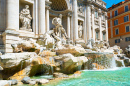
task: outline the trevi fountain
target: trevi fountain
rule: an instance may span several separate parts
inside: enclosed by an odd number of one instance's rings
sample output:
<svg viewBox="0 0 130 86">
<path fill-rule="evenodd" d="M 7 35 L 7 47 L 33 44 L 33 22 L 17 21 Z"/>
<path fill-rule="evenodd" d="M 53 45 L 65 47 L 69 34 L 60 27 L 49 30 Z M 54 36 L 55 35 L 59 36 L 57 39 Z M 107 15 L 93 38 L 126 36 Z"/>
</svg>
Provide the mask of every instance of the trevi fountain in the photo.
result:
<svg viewBox="0 0 130 86">
<path fill-rule="evenodd" d="M 108 41 L 107 20 L 107 16 L 106 3 L 101 0 L 40 0 L 0 0 L 3 4 L 2 7 L 6 6 L 6 29 L 1 33 L 0 38 L 1 43 L 0 49 L 1 53 L 0 54 L 0 86 L 130 86 L 130 62 L 129 58 L 130 46 L 126 49 L 126 56 L 121 48 L 117 46 L 110 47 Z M 95 18 L 94 12 L 97 12 L 99 14 L 99 18 Z M 101 21 L 101 17 L 102 13 L 105 15 L 104 20 Z M 4 16 L 3 18 L 3 22 L 0 19 L 0 23 L 4 24 Z M 103 35 L 105 32 L 105 36 Z"/>
</svg>

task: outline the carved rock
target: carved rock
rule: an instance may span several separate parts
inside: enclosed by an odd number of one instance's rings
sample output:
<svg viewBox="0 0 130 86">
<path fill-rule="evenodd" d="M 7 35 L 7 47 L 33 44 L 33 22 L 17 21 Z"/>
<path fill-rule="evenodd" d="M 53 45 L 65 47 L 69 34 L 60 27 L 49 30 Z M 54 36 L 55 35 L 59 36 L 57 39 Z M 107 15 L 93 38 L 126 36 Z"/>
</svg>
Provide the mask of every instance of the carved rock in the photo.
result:
<svg viewBox="0 0 130 86">
<path fill-rule="evenodd" d="M 125 50 L 125 52 L 126 56 L 130 58 L 130 45 L 128 45 L 128 46 Z"/>
</svg>

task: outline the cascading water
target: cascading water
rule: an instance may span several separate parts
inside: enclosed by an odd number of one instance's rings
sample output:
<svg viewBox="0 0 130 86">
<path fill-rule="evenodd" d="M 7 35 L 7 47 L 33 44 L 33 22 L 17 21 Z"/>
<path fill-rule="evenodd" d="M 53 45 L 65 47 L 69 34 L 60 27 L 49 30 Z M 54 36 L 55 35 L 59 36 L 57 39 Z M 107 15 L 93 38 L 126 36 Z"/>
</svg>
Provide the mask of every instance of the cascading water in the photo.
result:
<svg viewBox="0 0 130 86">
<path fill-rule="evenodd" d="M 84 68 L 87 68 L 89 70 L 97 70 L 108 69 L 112 69 L 116 67 L 116 64 L 115 59 L 113 54 L 109 53 L 85 53 L 85 56 L 88 57 L 88 61 L 86 66 L 88 66 Z"/>
<path fill-rule="evenodd" d="M 78 71 L 80 71 L 82 67 L 82 64 L 79 60 L 78 58 L 77 68 L 78 66 Z"/>
<path fill-rule="evenodd" d="M 123 68 L 124 66 L 125 68 L 124 60 L 117 60 L 121 62 Z"/>
<path fill-rule="evenodd" d="M 116 68 L 116 64 L 115 59 L 116 58 L 112 57 L 110 62 L 111 66 L 111 68 Z"/>
<path fill-rule="evenodd" d="M 114 56 L 117 62 L 118 61 L 122 64 L 121 65 L 120 67 L 125 67 L 124 60 L 122 60 L 118 57 L 116 56 L 118 55 L 114 55 Z M 125 56 L 124 58 L 126 58 Z M 117 64 L 118 64 L 119 63 L 117 63 Z"/>
<path fill-rule="evenodd" d="M 122 60 L 121 61 L 124 68 L 125 66 L 124 61 Z"/>
<path fill-rule="evenodd" d="M 52 65 L 54 61 L 54 60 L 51 56 L 49 59 L 51 63 Z M 53 67 L 51 64 L 50 68 L 51 66 L 51 72 L 53 75 L 53 70 L 54 72 Z"/>
<path fill-rule="evenodd" d="M 23 61 L 21 61 L 21 66 L 20 71 L 22 71 L 23 65 Z M 20 77 L 21 79 L 21 76 Z"/>
</svg>

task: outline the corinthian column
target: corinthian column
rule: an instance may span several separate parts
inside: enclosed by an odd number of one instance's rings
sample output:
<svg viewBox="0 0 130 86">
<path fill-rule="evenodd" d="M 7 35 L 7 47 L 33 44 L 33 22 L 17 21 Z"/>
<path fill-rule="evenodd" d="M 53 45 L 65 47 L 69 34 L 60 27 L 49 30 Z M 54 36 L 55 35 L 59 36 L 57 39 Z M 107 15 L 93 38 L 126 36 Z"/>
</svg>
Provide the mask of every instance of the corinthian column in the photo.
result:
<svg viewBox="0 0 130 86">
<path fill-rule="evenodd" d="M 50 7 L 47 7 L 46 10 L 46 30 L 47 32 L 51 29 L 48 28 L 50 27 L 49 24 L 49 11 Z"/>
<path fill-rule="evenodd" d="M 4 33 L 2 34 L 3 38 L 4 46 L 5 48 L 4 53 L 12 53 L 13 52 L 13 48 L 11 46 L 12 43 L 18 43 L 19 37 L 19 32 L 18 34 L 19 26 L 19 0 L 6 0 L 6 29 Z"/>
<path fill-rule="evenodd" d="M 100 41 L 102 41 L 102 25 L 101 22 L 102 24 L 101 19 L 101 9 L 99 9 L 99 23 L 100 35 Z"/>
<path fill-rule="evenodd" d="M 91 17 L 91 11 L 90 4 L 87 4 L 86 10 L 87 14 L 86 12 L 87 19 L 86 24 L 87 22 L 87 35 L 88 39 L 90 42 L 89 43 L 88 45 L 91 49 L 92 47 L 90 39 L 91 40 L 92 35 L 91 32 L 92 34 L 91 29 L 91 20 L 90 15 Z"/>
<path fill-rule="evenodd" d="M 67 19 L 67 34 L 70 39 L 70 14 L 68 12 Z"/>
<path fill-rule="evenodd" d="M 34 0 L 34 17 L 33 21 L 34 25 L 34 31 L 37 36 L 39 32 L 38 29 L 38 0 Z"/>
<path fill-rule="evenodd" d="M 19 30 L 19 0 L 6 0 L 6 17 L 7 15 L 6 20 L 6 30 L 11 29 L 15 30 Z"/>
<path fill-rule="evenodd" d="M 77 6 L 77 0 L 73 0 L 73 11 L 74 9 L 73 18 L 73 24 L 74 28 L 73 26 L 74 30 L 74 42 L 77 38 L 78 40 L 78 19 Z"/>
<path fill-rule="evenodd" d="M 39 22 L 39 34 L 42 35 L 45 33 L 45 0 L 38 0 L 38 8 Z"/>
<path fill-rule="evenodd" d="M 87 14 L 86 5 L 85 7 L 85 11 L 84 9 L 85 14 L 85 18 L 84 25 L 84 40 L 86 44 L 87 42 L 87 28 L 86 23 L 87 25 L 86 21 L 87 23 Z"/>
<path fill-rule="evenodd" d="M 94 14 L 95 10 L 93 5 L 91 6 L 92 10 L 92 28 L 93 38 L 95 42 L 95 29 L 94 18 Z"/>
<path fill-rule="evenodd" d="M 106 21 L 105 19 L 106 23 L 105 21 L 106 25 L 106 40 L 108 43 L 108 22 L 107 21 L 108 17 L 107 16 L 107 12 L 105 13 L 105 17 Z"/>
</svg>

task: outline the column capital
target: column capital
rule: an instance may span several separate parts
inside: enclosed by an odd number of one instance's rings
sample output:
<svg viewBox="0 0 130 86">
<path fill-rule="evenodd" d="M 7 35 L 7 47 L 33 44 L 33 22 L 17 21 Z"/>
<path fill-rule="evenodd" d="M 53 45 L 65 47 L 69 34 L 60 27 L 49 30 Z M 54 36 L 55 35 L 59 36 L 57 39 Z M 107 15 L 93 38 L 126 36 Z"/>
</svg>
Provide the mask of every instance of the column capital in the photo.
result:
<svg viewBox="0 0 130 86">
<path fill-rule="evenodd" d="M 108 16 L 105 16 L 106 21 L 108 18 Z"/>
<path fill-rule="evenodd" d="M 96 12 L 95 11 L 95 9 L 94 5 L 91 5 L 92 13 Z"/>
<path fill-rule="evenodd" d="M 91 3 L 86 3 L 87 6 L 91 6 Z"/>
<path fill-rule="evenodd" d="M 101 9 L 99 9 L 98 12 L 100 14 L 98 14 L 101 18 L 102 13 Z"/>
<path fill-rule="evenodd" d="M 72 13 L 68 12 L 66 16 L 68 17 L 72 16 Z"/>
<path fill-rule="evenodd" d="M 108 19 L 107 12 L 103 13 L 105 14 L 105 19 L 107 20 Z"/>
<path fill-rule="evenodd" d="M 52 8 L 49 6 L 44 7 L 48 10 L 50 10 Z"/>
</svg>

